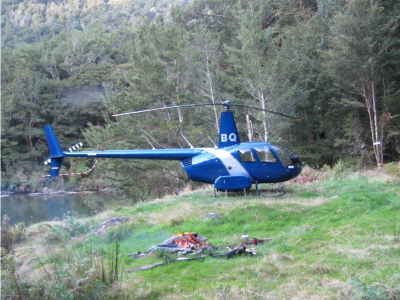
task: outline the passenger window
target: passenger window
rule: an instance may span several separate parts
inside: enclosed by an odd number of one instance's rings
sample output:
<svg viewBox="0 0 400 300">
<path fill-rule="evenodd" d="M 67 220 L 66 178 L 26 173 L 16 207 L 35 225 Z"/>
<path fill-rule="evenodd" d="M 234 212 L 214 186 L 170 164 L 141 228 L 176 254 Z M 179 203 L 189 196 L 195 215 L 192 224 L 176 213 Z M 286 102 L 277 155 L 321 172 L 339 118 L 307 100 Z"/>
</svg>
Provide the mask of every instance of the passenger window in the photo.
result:
<svg viewBox="0 0 400 300">
<path fill-rule="evenodd" d="M 253 154 L 251 150 L 252 149 L 241 149 L 237 152 L 239 152 L 240 160 L 243 162 L 256 162 L 256 159 L 255 159 Z"/>
<path fill-rule="evenodd" d="M 277 160 L 270 149 L 271 148 L 264 146 L 266 147 L 259 147 L 255 148 L 255 150 L 261 162 L 264 162 L 277 163 Z"/>
</svg>

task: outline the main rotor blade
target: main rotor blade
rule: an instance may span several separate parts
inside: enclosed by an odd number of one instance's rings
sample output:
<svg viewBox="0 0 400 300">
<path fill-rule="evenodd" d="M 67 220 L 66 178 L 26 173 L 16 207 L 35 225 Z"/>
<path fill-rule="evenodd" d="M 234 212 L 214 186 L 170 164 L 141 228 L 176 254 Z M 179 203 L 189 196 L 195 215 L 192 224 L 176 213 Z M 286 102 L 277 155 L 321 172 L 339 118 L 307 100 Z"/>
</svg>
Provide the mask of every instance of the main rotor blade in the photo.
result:
<svg viewBox="0 0 400 300">
<path fill-rule="evenodd" d="M 209 106 L 222 105 L 224 104 L 215 103 L 217 104 L 211 103 L 204 103 L 200 104 L 192 104 L 180 105 L 165 107 L 161 108 L 149 109 L 136 111 L 123 113 L 117 114 L 112 115 L 113 117 L 126 115 L 142 113 L 154 111 L 155 111 L 178 108 L 183 107 L 202 106 Z"/>
<path fill-rule="evenodd" d="M 292 119 L 295 119 L 297 121 L 302 121 L 302 118 L 298 118 L 298 117 L 291 116 L 281 113 L 274 111 L 263 109 L 255 107 L 248 106 L 242 105 L 236 105 L 236 104 L 233 106 L 247 108 L 257 110 L 271 113 L 277 115 Z"/>
<path fill-rule="evenodd" d="M 230 108 L 235 106 L 238 107 L 253 109 L 261 111 L 267 112 L 288 118 L 293 119 L 297 121 L 302 121 L 302 119 L 296 117 L 273 111 L 249 106 L 241 105 L 237 105 L 229 101 L 226 101 L 222 103 L 209 103 L 189 104 L 179 105 L 160 108 L 148 109 L 136 111 L 117 114 L 111 115 L 114 117 L 127 115 L 134 114 L 156 111 L 186 107 L 203 106 L 223 106 L 229 110 L 230 110 Z"/>
</svg>

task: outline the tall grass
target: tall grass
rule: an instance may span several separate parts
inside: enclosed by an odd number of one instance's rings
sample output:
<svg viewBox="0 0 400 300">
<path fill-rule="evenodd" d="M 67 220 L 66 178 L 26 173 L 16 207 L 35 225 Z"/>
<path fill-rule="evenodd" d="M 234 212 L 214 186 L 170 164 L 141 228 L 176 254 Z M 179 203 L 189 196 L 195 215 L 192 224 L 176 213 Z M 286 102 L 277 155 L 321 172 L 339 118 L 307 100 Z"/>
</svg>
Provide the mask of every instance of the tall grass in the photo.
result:
<svg viewBox="0 0 400 300">
<path fill-rule="evenodd" d="M 104 257 L 93 253 L 89 248 L 84 248 L 77 252 L 66 252 L 61 258 L 56 259 L 58 253 L 49 252 L 47 258 L 36 257 L 40 263 L 39 270 L 42 268 L 47 275 L 43 278 L 33 282 L 29 282 L 18 276 L 16 272 L 16 263 L 12 256 L 2 265 L 2 299 L 98 299 L 107 296 L 107 288 L 122 279 L 122 274 L 121 265 L 119 258 L 118 242 L 115 242 L 115 250 L 109 249 L 106 254 L 112 260 L 108 260 L 108 264 L 104 264 Z"/>
<path fill-rule="evenodd" d="M 62 223 L 58 222 L 54 225 L 44 224 L 37 225 L 37 236 L 36 244 L 30 244 L 27 240 L 28 248 L 35 249 L 28 253 L 34 257 L 31 263 L 33 267 L 32 272 L 44 275 L 35 280 L 26 280 L 17 273 L 18 264 L 14 255 L 10 251 L 7 257 L 2 257 L 2 299 L 99 299 L 107 296 L 107 288 L 122 279 L 122 272 L 119 245 L 119 241 L 115 240 L 114 247 L 110 247 L 105 251 L 93 248 L 93 237 L 89 236 L 85 243 L 79 242 L 79 238 L 74 242 L 73 237 L 81 235 L 92 227 L 93 222 L 75 219 L 71 214 Z M 15 227 L 13 231 L 11 226 L 2 226 L 3 231 L 8 230 L 11 237 L 16 231 Z M 5 225 L 9 219 L 5 218 Z"/>
</svg>

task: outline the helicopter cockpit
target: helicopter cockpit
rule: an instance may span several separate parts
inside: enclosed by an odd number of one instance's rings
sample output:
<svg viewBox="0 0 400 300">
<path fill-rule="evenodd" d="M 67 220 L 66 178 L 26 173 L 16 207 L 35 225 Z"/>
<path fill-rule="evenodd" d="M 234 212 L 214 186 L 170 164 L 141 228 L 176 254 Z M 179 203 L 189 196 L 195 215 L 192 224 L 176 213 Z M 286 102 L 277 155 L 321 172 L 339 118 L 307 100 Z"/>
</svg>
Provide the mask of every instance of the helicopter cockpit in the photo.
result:
<svg viewBox="0 0 400 300">
<path fill-rule="evenodd" d="M 243 148 L 238 150 L 240 161 L 243 163 L 257 163 L 256 155 L 261 163 L 279 163 L 278 158 L 282 163 L 284 167 L 286 167 L 291 164 L 300 164 L 299 158 L 297 154 L 296 154 L 291 150 L 283 146 L 275 144 L 270 144 L 270 146 L 262 145 L 264 146 L 257 146 L 253 148 Z"/>
<path fill-rule="evenodd" d="M 282 163 L 285 167 L 289 165 L 290 164 L 300 164 L 299 156 L 294 152 L 288 148 L 285 147 L 280 145 L 275 144 L 271 144 L 271 147 L 274 151 L 279 157 Z"/>
</svg>

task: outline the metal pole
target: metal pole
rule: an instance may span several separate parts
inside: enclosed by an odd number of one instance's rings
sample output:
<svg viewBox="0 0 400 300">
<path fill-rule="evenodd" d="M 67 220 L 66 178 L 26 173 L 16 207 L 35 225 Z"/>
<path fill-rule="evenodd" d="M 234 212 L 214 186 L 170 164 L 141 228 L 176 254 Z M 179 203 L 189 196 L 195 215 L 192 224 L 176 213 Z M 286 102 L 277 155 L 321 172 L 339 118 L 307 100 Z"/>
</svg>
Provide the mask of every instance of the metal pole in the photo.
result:
<svg viewBox="0 0 400 300">
<path fill-rule="evenodd" d="M 256 187 L 256 192 L 258 198 L 259 195 L 258 182 L 259 181 L 255 181 Z"/>
</svg>

